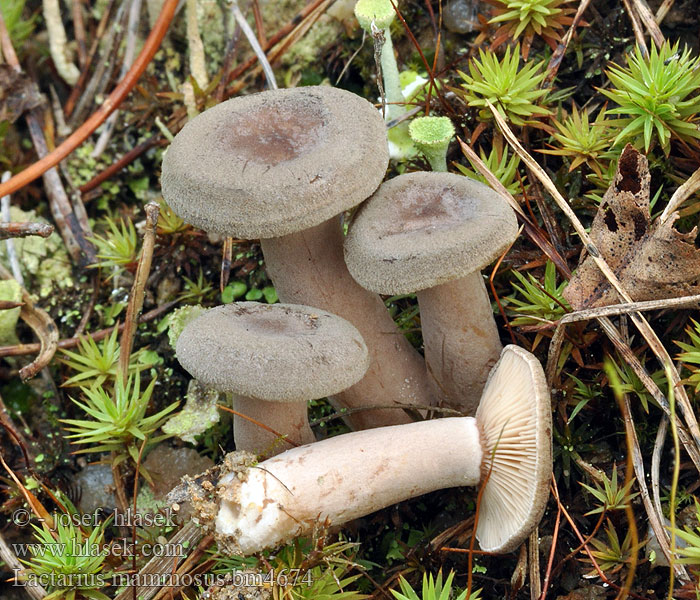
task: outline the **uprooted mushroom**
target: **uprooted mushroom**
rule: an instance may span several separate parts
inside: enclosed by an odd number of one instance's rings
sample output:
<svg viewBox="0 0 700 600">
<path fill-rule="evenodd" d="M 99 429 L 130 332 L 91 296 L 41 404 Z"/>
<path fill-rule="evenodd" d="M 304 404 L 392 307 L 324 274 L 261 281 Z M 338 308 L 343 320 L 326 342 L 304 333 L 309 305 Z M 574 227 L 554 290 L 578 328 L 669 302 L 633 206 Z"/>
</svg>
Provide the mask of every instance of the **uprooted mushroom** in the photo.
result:
<svg viewBox="0 0 700 600">
<path fill-rule="evenodd" d="M 256 465 L 228 454 L 229 472 L 217 473 L 218 482 L 189 479 L 185 484 L 202 524 L 214 532 L 220 549 L 233 554 L 249 554 L 279 545 L 301 535 L 309 534 L 317 525 L 339 525 L 392 504 L 441 488 L 484 485 L 476 535 L 483 550 L 504 553 L 517 547 L 539 521 L 546 505 L 551 464 L 551 413 L 549 395 L 541 365 L 533 355 L 515 346 L 507 346 L 489 377 L 476 417 L 452 417 L 350 433 L 293 449 Z"/>
<path fill-rule="evenodd" d="M 223 102 L 192 119 L 175 138 L 163 161 L 162 187 L 165 199 L 184 220 L 207 231 L 237 238 L 260 239 L 267 268 L 281 301 L 318 307 L 348 320 L 359 330 L 368 347 L 371 361 L 366 377 L 334 398 L 340 406 L 352 408 L 374 404 L 396 406 L 432 404 L 423 360 L 397 328 L 380 297 L 360 287 L 348 273 L 343 257 L 340 214 L 365 200 L 383 180 L 388 162 L 385 125 L 371 103 L 349 92 L 329 87 L 305 87 L 259 93 Z M 346 418 L 356 429 L 411 421 L 403 410 L 372 410 L 351 413 Z"/>
</svg>

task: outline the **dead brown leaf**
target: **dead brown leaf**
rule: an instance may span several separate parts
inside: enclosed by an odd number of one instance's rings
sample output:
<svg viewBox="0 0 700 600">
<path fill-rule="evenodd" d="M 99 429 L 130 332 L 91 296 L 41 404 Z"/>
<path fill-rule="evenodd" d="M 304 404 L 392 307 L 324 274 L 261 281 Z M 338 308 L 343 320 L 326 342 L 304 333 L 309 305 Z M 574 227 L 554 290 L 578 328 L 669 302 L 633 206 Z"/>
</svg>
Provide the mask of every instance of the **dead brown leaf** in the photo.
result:
<svg viewBox="0 0 700 600">
<path fill-rule="evenodd" d="M 14 122 L 26 111 L 42 105 L 43 99 L 38 87 L 28 75 L 17 71 L 8 64 L 0 64 L 0 121 Z"/>
<path fill-rule="evenodd" d="M 619 160 L 615 178 L 605 195 L 592 224 L 590 237 L 629 295 L 636 301 L 685 296 L 700 293 L 700 252 L 695 246 L 697 227 L 685 235 L 672 226 L 679 216 L 676 212 L 663 222 L 657 221 L 651 222 L 649 206 L 650 194 L 650 176 L 646 157 L 628 145 L 623 151 Z M 604 306 L 619 302 L 619 296 L 584 249 L 578 269 L 564 292 L 564 296 L 574 310 Z"/>
</svg>

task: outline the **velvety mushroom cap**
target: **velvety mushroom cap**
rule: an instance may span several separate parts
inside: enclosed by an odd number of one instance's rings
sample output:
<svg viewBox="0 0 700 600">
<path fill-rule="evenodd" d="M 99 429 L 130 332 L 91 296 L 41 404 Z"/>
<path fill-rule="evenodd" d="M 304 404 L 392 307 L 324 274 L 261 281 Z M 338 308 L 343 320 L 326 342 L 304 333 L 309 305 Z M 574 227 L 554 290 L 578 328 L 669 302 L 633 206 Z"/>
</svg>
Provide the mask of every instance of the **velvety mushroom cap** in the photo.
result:
<svg viewBox="0 0 700 600">
<path fill-rule="evenodd" d="M 317 86 L 268 91 L 229 100 L 207 110 L 192 120 L 176 135 L 163 160 L 161 184 L 164 198 L 174 211 L 187 222 L 209 232 L 248 239 L 278 237 L 315 226 L 360 203 L 374 191 L 384 177 L 389 159 L 384 121 L 372 104 L 355 94 L 336 88 Z"/>
<path fill-rule="evenodd" d="M 481 431 L 484 454 L 482 469 L 482 480 L 488 476 L 482 497 L 476 535 L 482 549 L 489 552 L 508 552 L 518 547 L 541 519 L 549 494 L 549 483 L 552 470 L 552 456 L 551 439 L 552 432 L 550 396 L 541 365 L 533 355 L 516 346 L 510 345 L 505 347 L 498 362 L 491 372 L 475 417 Z"/>
<path fill-rule="evenodd" d="M 369 365 L 368 351 L 360 334 L 348 321 L 322 310 L 306 306 L 287 304 L 270 305 L 251 302 L 240 302 L 217 307 L 209 310 L 189 323 L 177 340 L 176 349 L 178 360 L 191 375 L 203 383 L 216 389 L 266 401 L 289 402 L 316 399 L 337 393 L 353 385 L 363 377 Z"/>
<path fill-rule="evenodd" d="M 514 212 L 501 196 L 483 184 L 467 177 L 448 173 L 418 172 L 399 176 L 384 183 L 361 208 L 354 220 L 345 242 L 345 255 L 348 269 L 357 282 L 370 291 L 385 294 L 403 294 L 422 290 L 460 278 L 483 268 L 505 251 L 517 236 L 517 222 Z"/>
</svg>

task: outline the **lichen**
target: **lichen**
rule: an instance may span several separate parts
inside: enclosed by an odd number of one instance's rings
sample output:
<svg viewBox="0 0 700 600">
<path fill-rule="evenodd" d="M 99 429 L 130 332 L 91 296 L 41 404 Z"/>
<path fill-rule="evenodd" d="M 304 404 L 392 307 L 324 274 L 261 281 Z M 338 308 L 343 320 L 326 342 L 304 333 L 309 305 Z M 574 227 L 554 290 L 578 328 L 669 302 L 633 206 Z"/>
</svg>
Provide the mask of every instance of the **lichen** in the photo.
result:
<svg viewBox="0 0 700 600">
<path fill-rule="evenodd" d="M 174 350 L 175 348 L 177 340 L 187 324 L 206 310 L 202 306 L 195 305 L 181 307 L 175 310 L 168 316 L 168 335 L 169 343 Z"/>
<path fill-rule="evenodd" d="M 294 68 L 294 71 L 302 71 L 320 59 L 320 52 L 334 42 L 342 33 L 342 26 L 338 21 L 333 19 L 326 15 L 322 15 L 303 38 L 293 45 L 284 56 L 283 65 Z"/>
<path fill-rule="evenodd" d="M 24 238 L 15 238 L 14 244 L 24 278 L 28 283 L 28 288 L 34 292 L 38 291 L 39 297 L 47 297 L 56 286 L 63 289 L 73 286 L 71 261 L 59 235 L 55 232 L 48 238 L 42 238 L 38 236 L 31 236 Z M 37 217 L 34 211 L 25 212 L 13 205 L 10 210 L 12 222 L 46 222 L 44 219 Z M 7 250 L 5 243 L 0 243 L 0 262 L 8 268 Z"/>
<path fill-rule="evenodd" d="M 162 429 L 165 433 L 176 436 L 186 442 L 195 443 L 195 437 L 199 435 L 217 423 L 220 417 L 217 405 L 219 400 L 220 392 L 204 386 L 196 380 L 191 380 L 189 385 L 184 408 L 177 414 L 171 418 L 163 425 Z"/>
</svg>

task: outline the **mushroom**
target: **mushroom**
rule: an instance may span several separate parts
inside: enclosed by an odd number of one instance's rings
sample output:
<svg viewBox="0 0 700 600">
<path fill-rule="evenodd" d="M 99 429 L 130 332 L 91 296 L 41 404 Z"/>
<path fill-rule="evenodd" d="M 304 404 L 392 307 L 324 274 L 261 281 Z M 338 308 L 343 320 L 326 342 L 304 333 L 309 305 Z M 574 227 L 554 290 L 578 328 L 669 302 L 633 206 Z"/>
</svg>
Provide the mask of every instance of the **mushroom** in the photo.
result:
<svg viewBox="0 0 700 600">
<path fill-rule="evenodd" d="M 383 294 L 400 294 L 417 292 L 427 367 L 439 400 L 467 414 L 473 414 L 490 368 L 496 362 L 502 348 L 485 285 L 480 271 L 509 247 L 519 232 L 515 214 L 502 197 L 484 185 L 466 177 L 448 173 L 418 172 L 399 176 L 383 184 L 363 206 L 355 217 L 345 242 L 345 257 L 350 274 L 366 289 Z"/>
<path fill-rule="evenodd" d="M 395 503 L 440 489 L 461 486 L 484 486 L 476 534 L 482 549 L 489 552 L 507 552 L 516 549 L 540 520 L 546 504 L 552 464 L 551 441 L 551 410 L 548 390 L 541 365 L 533 355 L 517 346 L 507 346 L 489 377 L 476 417 L 451 417 L 346 434 L 290 450 L 254 466 L 246 466 L 222 474 L 212 496 L 190 483 L 188 489 L 199 511 L 198 521 L 214 531 L 219 548 L 230 554 L 249 554 L 280 545 L 321 526 L 336 526 Z"/>
<path fill-rule="evenodd" d="M 187 123 L 174 139 L 163 161 L 162 186 L 165 200 L 184 220 L 205 230 L 229 236 L 261 240 L 267 270 L 282 301 L 319 307 L 345 318 L 357 327 L 368 346 L 371 362 L 367 375 L 355 386 L 335 396 L 335 403 L 343 407 L 364 407 L 372 403 L 388 405 L 430 405 L 431 398 L 423 360 L 396 327 L 381 299 L 358 285 L 348 273 L 343 257 L 343 233 L 338 215 L 360 203 L 374 191 L 384 177 L 388 161 L 384 122 L 371 104 L 357 95 L 331 87 L 305 87 L 264 92 L 231 100 L 211 108 Z M 347 420 L 355 429 L 410 421 L 402 409 L 361 411 L 348 415 Z"/>
<path fill-rule="evenodd" d="M 188 323 L 177 340 L 176 351 L 179 362 L 194 377 L 205 385 L 234 395 L 234 409 L 285 436 L 286 447 L 314 442 L 315 438 L 308 422 L 306 402 L 340 392 L 360 380 L 368 367 L 367 349 L 359 332 L 346 320 L 321 310 L 305 306 L 282 304 L 270 305 L 252 302 L 239 302 L 212 308 Z M 270 450 L 277 438 L 274 434 L 245 419 L 234 416 L 234 437 L 237 449 L 259 454 Z"/>
</svg>

